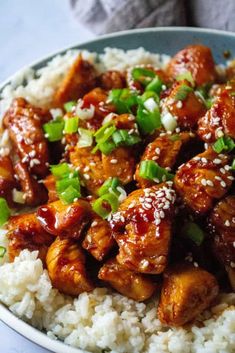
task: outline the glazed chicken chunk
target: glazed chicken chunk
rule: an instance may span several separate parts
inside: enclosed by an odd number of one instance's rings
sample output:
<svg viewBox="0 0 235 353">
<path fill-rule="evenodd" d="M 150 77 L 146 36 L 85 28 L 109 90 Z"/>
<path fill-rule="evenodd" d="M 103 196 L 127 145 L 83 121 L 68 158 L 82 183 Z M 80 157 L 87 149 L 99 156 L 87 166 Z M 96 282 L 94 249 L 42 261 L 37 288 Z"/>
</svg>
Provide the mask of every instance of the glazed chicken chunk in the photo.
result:
<svg viewBox="0 0 235 353">
<path fill-rule="evenodd" d="M 167 69 L 167 73 L 169 77 L 176 78 L 180 74 L 186 71 L 190 72 L 197 86 L 200 86 L 204 84 L 211 83 L 216 79 L 216 75 L 215 66 L 211 51 L 208 47 L 199 44 L 197 45 L 191 45 L 180 51 L 172 58 L 168 64 Z"/>
<path fill-rule="evenodd" d="M 233 177 L 230 170 L 229 161 L 229 157 L 220 153 L 219 156 L 213 149 L 209 148 L 209 149 L 193 158 L 179 168 L 175 176 L 174 183 L 177 190 L 188 207 L 198 214 L 203 214 L 210 210 L 213 206 L 214 201 L 223 197 L 228 190 L 232 183 Z"/>
<path fill-rule="evenodd" d="M 208 272 L 200 268 L 189 265 L 183 264 L 182 265 L 178 264 L 164 273 L 164 278 L 158 310 L 158 316 L 161 322 L 164 324 L 172 326 L 181 326 L 192 320 L 204 310 L 209 307 L 217 296 L 219 289 L 217 282 L 214 276 Z"/>
<path fill-rule="evenodd" d="M 102 280 L 108 283 L 115 289 L 122 294 L 129 298 L 133 299 L 137 301 L 143 301 L 149 299 L 152 295 L 157 287 L 150 278 L 146 277 L 145 275 L 134 272 L 135 271 L 128 270 L 123 266 L 118 263 L 115 259 L 111 259 L 102 266 L 99 272 L 98 277 Z"/>
<path fill-rule="evenodd" d="M 88 277 L 85 266 L 85 256 L 82 250 L 76 243 L 69 239 L 65 239 L 61 240 L 58 237 L 51 245 L 48 251 L 46 259 L 46 263 L 49 275 L 53 286 L 63 293 L 68 295 L 77 296 L 84 291 L 88 292 L 94 289 L 93 285 L 91 281 Z"/>
<path fill-rule="evenodd" d="M 92 218 L 92 222 L 87 232 L 83 241 L 82 246 L 85 249 L 95 258 L 99 261 L 102 261 L 104 258 L 114 246 L 115 242 L 112 236 L 110 226 L 108 222 L 97 215 Z"/>
<path fill-rule="evenodd" d="M 168 255 L 171 238 L 171 228 L 173 208 L 175 200 L 175 193 L 171 186 L 171 182 L 150 188 L 135 190 L 122 202 L 117 213 L 114 213 L 111 223 L 113 234 L 119 246 L 119 253 L 117 257 L 117 261 L 126 268 L 130 270 L 142 273 L 155 274 L 162 273 L 167 265 Z"/>
<path fill-rule="evenodd" d="M 80 199 L 79 200 L 70 204 L 66 204 L 59 200 L 39 207 L 37 211 L 37 217 L 40 223 L 45 230 L 51 234 L 62 237 L 75 238 L 79 238 L 85 225 L 88 223 L 90 214 L 90 206 L 88 202 L 84 200 Z"/>
<path fill-rule="evenodd" d="M 9 245 L 8 246 L 8 252 L 10 261 L 13 261 L 15 257 L 19 255 L 22 250 L 27 249 L 31 251 L 39 250 L 39 257 L 44 263 L 48 249 L 48 248 L 54 240 L 54 236 L 47 233 L 40 224 L 36 217 L 36 213 L 28 213 L 16 216 L 12 216 L 8 222 L 7 227 L 9 231 L 8 234 Z"/>
<path fill-rule="evenodd" d="M 44 177 L 47 174 L 49 165 L 49 153 L 47 143 L 42 130 L 42 124 L 53 118 L 48 111 L 35 107 L 30 104 L 23 98 L 15 98 L 13 101 L 9 109 L 5 114 L 3 121 L 4 125 L 9 131 L 9 135 L 15 149 L 21 160 L 21 162 L 26 164 L 30 172 L 40 177 Z"/>
<path fill-rule="evenodd" d="M 7 156 L 1 157 L 0 155 L 0 197 L 4 197 L 7 200 L 9 204 L 12 204 L 12 190 L 17 187 L 17 183 L 14 176 L 14 172 L 12 163 L 10 158 Z"/>
<path fill-rule="evenodd" d="M 213 142 L 217 139 L 225 134 L 226 135 L 232 138 L 235 138 L 235 97 L 230 93 L 232 93 L 230 89 L 223 89 L 221 93 L 216 98 L 212 106 L 203 117 L 201 117 L 198 123 L 198 133 L 201 138 L 206 142 Z"/>
</svg>

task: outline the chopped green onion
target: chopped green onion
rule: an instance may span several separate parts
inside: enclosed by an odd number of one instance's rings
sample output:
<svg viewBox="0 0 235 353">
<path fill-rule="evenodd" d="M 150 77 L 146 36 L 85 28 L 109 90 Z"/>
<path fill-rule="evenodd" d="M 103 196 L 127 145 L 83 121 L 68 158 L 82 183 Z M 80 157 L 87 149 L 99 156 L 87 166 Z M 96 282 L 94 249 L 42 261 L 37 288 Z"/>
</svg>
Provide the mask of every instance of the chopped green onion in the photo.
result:
<svg viewBox="0 0 235 353">
<path fill-rule="evenodd" d="M 76 177 L 70 178 L 66 178 L 56 181 L 56 189 L 58 193 L 59 194 L 63 193 L 69 186 L 71 186 L 75 189 L 80 193 L 80 182 L 78 176 Z"/>
<path fill-rule="evenodd" d="M 140 137 L 138 135 L 134 134 L 129 134 L 127 130 L 123 129 L 119 129 L 115 131 L 112 136 L 113 142 L 114 142 L 116 146 L 124 145 L 125 146 L 131 146 L 141 141 Z"/>
<path fill-rule="evenodd" d="M 186 71 L 180 74 L 176 77 L 176 80 L 180 82 L 181 81 L 186 80 L 194 86 L 195 84 L 194 80 L 191 73 L 192 72 Z"/>
<path fill-rule="evenodd" d="M 144 68 L 137 67 L 133 69 L 131 73 L 132 77 L 134 80 L 139 82 L 143 84 L 144 86 L 148 84 L 151 80 L 151 79 L 155 78 L 156 74 L 151 70 Z"/>
<path fill-rule="evenodd" d="M 115 144 L 111 141 L 107 141 L 109 140 L 116 129 L 117 128 L 113 125 L 109 126 L 105 126 L 106 124 L 96 132 L 94 136 L 95 136 L 95 138 L 97 145 L 93 148 L 92 153 L 95 153 L 98 149 L 101 150 L 102 153 L 107 154 L 111 153 L 112 150 L 116 148 Z M 109 125 L 111 124 L 109 123 L 108 123 Z"/>
<path fill-rule="evenodd" d="M 76 133 L 78 130 L 78 124 L 79 118 L 76 116 L 68 118 L 65 119 L 65 121 L 64 132 L 68 134 Z"/>
<path fill-rule="evenodd" d="M 115 193 L 119 195 L 120 194 L 117 190 L 117 187 L 120 186 L 121 186 L 121 184 L 118 178 L 114 177 L 114 178 L 111 177 L 107 179 L 99 189 L 98 191 L 98 195 L 101 196 L 105 194 L 110 192 L 110 189 Z"/>
<path fill-rule="evenodd" d="M 205 236 L 203 231 L 202 230 L 196 223 L 188 221 L 183 227 L 182 232 L 184 236 L 190 239 L 198 246 L 200 246 L 201 245 L 203 241 Z"/>
<path fill-rule="evenodd" d="M 162 87 L 163 83 L 161 79 L 160 80 L 159 76 L 156 76 L 146 87 L 146 91 L 153 91 L 157 93 L 158 95 L 162 91 Z"/>
<path fill-rule="evenodd" d="M 72 108 L 78 103 L 75 101 L 70 101 L 64 104 L 64 108 L 67 113 L 72 111 Z"/>
<path fill-rule="evenodd" d="M 169 138 L 171 141 L 175 141 L 180 140 L 180 135 L 176 134 L 172 135 L 170 135 Z"/>
<path fill-rule="evenodd" d="M 119 114 L 131 112 L 131 108 L 135 105 L 137 104 L 137 97 L 136 93 L 131 92 L 129 88 L 125 88 L 123 89 L 112 89 L 109 94 L 108 99 L 108 101 L 113 103 L 115 105 L 116 109 Z"/>
<path fill-rule="evenodd" d="M 0 197 L 0 226 L 1 226 L 6 223 L 10 216 L 10 210 L 8 206 L 7 202 L 4 198 Z"/>
<path fill-rule="evenodd" d="M 180 100 L 182 101 L 186 99 L 189 93 L 193 91 L 194 90 L 190 87 L 184 84 L 182 84 L 179 88 L 174 98 L 176 101 Z"/>
<path fill-rule="evenodd" d="M 60 195 L 60 199 L 66 203 L 69 203 L 67 204 L 74 202 L 74 200 L 81 197 L 81 196 L 80 192 L 71 185 L 70 184 Z"/>
<path fill-rule="evenodd" d="M 45 133 L 45 137 L 47 138 L 49 142 L 55 142 L 61 140 L 63 136 L 64 122 L 64 121 L 56 119 L 45 124 L 43 124 L 43 129 Z"/>
<path fill-rule="evenodd" d="M 118 197 L 113 194 L 109 193 L 105 194 L 104 194 L 92 203 L 92 208 L 94 211 L 95 212 L 104 219 L 108 217 L 111 212 L 116 212 L 118 208 L 119 203 L 118 201 Z"/>
<path fill-rule="evenodd" d="M 231 168 L 234 172 L 235 170 L 235 158 L 232 163 Z"/>
<path fill-rule="evenodd" d="M 205 98 L 201 91 L 200 90 L 196 90 L 195 93 L 196 96 L 203 102 L 207 109 L 210 109 L 213 103 L 212 104 L 212 99 L 208 98 Z"/>
<path fill-rule="evenodd" d="M 137 112 L 136 120 L 141 132 L 144 134 L 148 134 L 153 132 L 153 131 L 161 126 L 161 119 L 159 109 L 155 109 L 155 111 L 151 112 L 140 106 L 139 105 Z"/>
<path fill-rule="evenodd" d="M 143 105 L 144 105 L 144 104 L 149 98 L 153 98 L 157 104 L 160 100 L 158 94 L 156 92 L 150 91 L 145 91 L 142 95 L 137 97 L 137 100 L 138 104 Z"/>
<path fill-rule="evenodd" d="M 99 149 L 103 154 L 108 155 L 113 151 L 116 147 L 115 143 L 111 141 L 105 141 L 107 142 L 100 143 L 97 145 Z"/>
<path fill-rule="evenodd" d="M 174 175 L 170 173 L 165 169 L 161 167 L 155 162 L 151 160 L 141 161 L 139 172 L 140 177 L 144 178 L 145 179 L 152 180 L 158 182 L 166 181 L 168 180 L 172 180 L 174 177 Z"/>
<path fill-rule="evenodd" d="M 220 153 L 223 151 L 231 152 L 235 147 L 235 143 L 234 143 L 233 139 L 228 136 L 223 136 L 218 139 L 217 140 L 213 145 L 213 150 L 214 148 L 215 152 Z"/>
<path fill-rule="evenodd" d="M 67 177 L 68 177 L 71 172 L 69 165 L 66 163 L 61 163 L 57 165 L 51 165 L 50 168 L 52 174 L 56 177 L 60 179 Z"/>
<path fill-rule="evenodd" d="M 0 246 L 0 258 L 3 258 L 6 252 L 6 248 L 2 246 Z"/>
<path fill-rule="evenodd" d="M 93 142 L 93 131 L 87 130 L 89 129 L 79 128 L 78 130 L 79 136 L 80 134 L 79 140 L 77 144 L 78 147 L 87 147 L 92 146 Z"/>
</svg>

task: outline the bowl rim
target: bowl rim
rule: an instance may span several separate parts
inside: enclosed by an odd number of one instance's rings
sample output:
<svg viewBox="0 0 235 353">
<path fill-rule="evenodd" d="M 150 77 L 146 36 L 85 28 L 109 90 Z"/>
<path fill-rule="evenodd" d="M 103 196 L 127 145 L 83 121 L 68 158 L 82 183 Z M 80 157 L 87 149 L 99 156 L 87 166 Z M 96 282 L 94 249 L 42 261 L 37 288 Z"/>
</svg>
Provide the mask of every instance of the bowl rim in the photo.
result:
<svg viewBox="0 0 235 353">
<path fill-rule="evenodd" d="M 59 55 L 67 51 L 82 47 L 86 45 L 101 42 L 105 39 L 126 36 L 124 35 L 152 32 L 185 32 L 213 34 L 220 36 L 235 38 L 235 33 L 227 31 L 213 29 L 192 27 L 171 27 L 168 26 L 164 27 L 153 27 L 138 29 L 134 29 L 117 32 L 112 33 L 96 37 L 88 41 L 81 42 L 77 44 L 71 45 L 58 50 L 56 50 L 22 67 L 0 84 L 0 94 L 4 87 L 8 84 L 18 75 L 23 71 L 29 68 L 33 68 L 42 62 L 46 62 L 52 59 L 54 56 Z M 16 332 L 30 341 L 51 352 L 64 353 L 66 348 L 66 353 L 89 353 L 91 352 L 70 346 L 61 341 L 50 338 L 47 334 L 32 326 L 16 316 L 4 305 L 0 302 L 0 320 Z"/>
</svg>

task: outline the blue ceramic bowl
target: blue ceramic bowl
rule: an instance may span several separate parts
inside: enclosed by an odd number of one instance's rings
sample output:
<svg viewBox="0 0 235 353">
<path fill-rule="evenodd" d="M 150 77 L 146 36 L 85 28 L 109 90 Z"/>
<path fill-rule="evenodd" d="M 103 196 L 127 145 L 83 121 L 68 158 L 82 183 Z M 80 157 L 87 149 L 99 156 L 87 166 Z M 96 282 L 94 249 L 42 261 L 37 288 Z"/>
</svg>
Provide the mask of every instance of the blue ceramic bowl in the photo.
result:
<svg viewBox="0 0 235 353">
<path fill-rule="evenodd" d="M 35 69 L 38 69 L 45 65 L 55 55 L 64 53 L 66 50 L 75 48 L 88 50 L 102 53 L 104 48 L 108 46 L 111 47 L 121 48 L 125 50 L 137 48 L 141 46 L 150 51 L 157 53 L 162 53 L 170 55 L 174 55 L 178 51 L 187 45 L 199 43 L 203 44 L 211 48 L 216 62 L 221 64 L 225 63 L 224 52 L 228 50 L 231 54 L 231 58 L 235 58 L 235 34 L 227 32 L 214 30 L 178 27 L 166 27 L 162 28 L 151 28 L 147 29 L 126 31 L 101 37 L 95 40 L 76 46 L 64 49 L 38 61 L 30 66 Z M 52 340 L 43 333 L 35 329 L 21 320 L 17 318 L 6 308 L 0 304 L 0 319 L 12 328 L 32 341 L 53 352 L 62 353 L 85 353 L 84 351 L 67 346 L 60 342 Z M 0 91 L 5 85 L 11 81 L 12 77 L 0 85 Z"/>
</svg>

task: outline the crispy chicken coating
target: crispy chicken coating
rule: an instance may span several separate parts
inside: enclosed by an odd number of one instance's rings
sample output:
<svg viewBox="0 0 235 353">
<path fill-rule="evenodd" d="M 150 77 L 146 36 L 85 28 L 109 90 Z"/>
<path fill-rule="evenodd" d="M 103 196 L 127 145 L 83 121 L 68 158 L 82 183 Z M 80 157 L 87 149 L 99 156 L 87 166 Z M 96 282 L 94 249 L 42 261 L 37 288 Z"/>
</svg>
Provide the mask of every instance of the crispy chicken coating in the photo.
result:
<svg viewBox="0 0 235 353">
<path fill-rule="evenodd" d="M 209 226 L 214 237 L 214 247 L 215 253 L 217 257 L 224 266 L 228 267 L 235 268 L 235 246 L 234 248 L 235 240 L 235 196 L 228 196 L 216 204 L 211 214 L 209 220 Z"/>
<path fill-rule="evenodd" d="M 174 84 L 172 89 L 168 97 L 164 101 L 162 108 L 163 112 L 169 112 L 177 119 L 177 123 L 180 127 L 189 129 L 195 127 L 199 118 L 205 114 L 206 110 L 204 104 L 199 99 L 193 91 L 185 93 L 185 97 L 183 100 L 181 97 L 182 92 L 184 92 L 185 87 L 191 88 L 189 83 L 186 81 L 181 81 L 183 82 L 178 82 Z"/>
<path fill-rule="evenodd" d="M 54 236 L 47 233 L 40 224 L 37 219 L 35 213 L 27 213 L 20 215 L 16 216 L 12 216 L 7 223 L 9 244 L 8 245 L 8 252 L 10 261 L 14 261 L 14 258 L 19 255 L 20 252 L 25 249 L 32 251 L 39 250 L 39 257 L 44 263 L 48 248 L 54 240 Z"/>
<path fill-rule="evenodd" d="M 92 218 L 92 222 L 86 234 L 82 244 L 82 247 L 90 253 L 93 257 L 99 261 L 102 261 L 114 246 L 115 242 L 112 236 L 111 230 L 110 226 L 108 222 L 97 215 L 96 215 Z"/>
<path fill-rule="evenodd" d="M 174 183 L 176 188 L 186 205 L 198 214 L 203 214 L 209 211 L 213 206 L 214 201 L 223 197 L 228 190 L 232 183 L 232 177 L 228 163 L 229 161 L 229 157 L 221 154 L 218 155 L 213 149 L 209 148 L 208 150 L 196 156 L 186 163 L 181 166 L 177 171 L 174 179 Z"/>
<path fill-rule="evenodd" d="M 49 159 L 49 155 L 47 143 L 42 130 L 42 124 L 48 121 L 52 118 L 48 111 L 35 107 L 30 104 L 23 98 L 15 98 L 3 119 L 4 126 L 9 129 L 9 135 L 14 147 L 22 162 L 26 164 L 30 171 L 32 173 L 40 177 L 44 177 L 48 173 Z"/>
<path fill-rule="evenodd" d="M 111 226 L 113 230 L 113 235 L 119 246 L 119 253 L 117 257 L 117 261 L 128 269 L 141 273 L 156 274 L 163 272 L 167 264 L 169 250 L 171 238 L 171 231 L 172 217 L 175 199 L 175 193 L 171 186 L 171 182 L 165 184 L 161 184 L 150 188 L 135 190 L 121 203 L 118 212 L 114 213 L 111 222 Z"/>
<path fill-rule="evenodd" d="M 22 190 L 24 194 L 25 205 L 33 207 L 33 206 L 37 206 L 47 202 L 47 198 L 48 199 L 46 190 L 42 184 L 38 183 L 38 182 L 30 173 L 27 168 L 26 164 L 21 162 L 17 162 L 14 166 L 14 169 L 20 184 Z"/>
<path fill-rule="evenodd" d="M 137 166 L 135 174 L 135 179 L 139 187 L 143 188 L 153 186 L 151 185 L 157 184 L 153 181 L 149 180 L 143 178 L 139 176 L 140 164 L 141 162 L 147 160 L 152 160 L 158 163 L 158 165 L 164 168 L 168 168 L 172 169 L 176 163 L 177 157 L 183 145 L 190 141 L 191 137 L 191 133 L 185 132 L 179 133 L 181 134 L 170 136 L 172 135 L 166 135 L 157 137 L 154 141 L 148 144 L 141 158 L 140 162 Z"/>
<path fill-rule="evenodd" d="M 169 62 L 166 71 L 169 76 L 175 78 L 180 74 L 186 71 L 190 72 L 197 86 L 200 86 L 208 83 L 212 83 L 216 79 L 216 75 L 215 66 L 211 51 L 209 48 L 203 45 L 198 44 L 196 45 L 191 45 L 178 52 Z"/>
<path fill-rule="evenodd" d="M 158 316 L 161 322 L 164 324 L 172 326 L 181 326 L 192 320 L 204 310 L 209 307 L 217 296 L 219 289 L 217 282 L 214 276 L 208 272 L 198 267 L 193 267 L 192 265 L 178 264 L 164 272 L 164 278 L 160 301 L 158 308 Z"/>
<path fill-rule="evenodd" d="M 12 163 L 10 158 L 7 156 L 1 157 L 0 155 L 0 197 L 2 197 L 6 199 L 9 204 L 12 204 L 12 190 L 17 187 L 17 183 L 14 176 L 14 172 Z"/>
<path fill-rule="evenodd" d="M 43 183 L 46 188 L 48 192 L 48 202 L 52 202 L 58 200 L 58 197 L 56 189 L 56 177 L 55 179 L 54 175 L 50 174 L 43 180 Z"/>
<path fill-rule="evenodd" d="M 121 72 L 116 70 L 110 70 L 101 74 L 98 78 L 98 85 L 102 88 L 106 90 L 108 90 L 120 88 L 124 88 L 126 85 L 125 75 Z"/>
<path fill-rule="evenodd" d="M 55 94 L 54 99 L 55 106 L 63 106 L 64 103 L 70 101 L 83 97 L 83 95 L 96 86 L 96 71 L 93 65 L 92 65 L 87 61 L 82 59 L 82 56 L 79 54 L 77 58 L 72 65 L 70 69 L 64 78 L 58 89 Z"/>
<path fill-rule="evenodd" d="M 216 98 L 212 106 L 203 117 L 200 118 L 198 122 L 198 135 L 206 142 L 214 142 L 218 138 L 224 135 L 224 134 L 230 136 L 231 138 L 235 138 L 235 97 L 231 95 L 231 89 L 223 89 Z"/>
<path fill-rule="evenodd" d="M 88 277 L 85 266 L 85 256 L 81 248 L 73 241 L 69 239 L 62 239 L 57 238 L 51 245 L 48 250 L 46 258 L 46 262 L 49 276 L 51 280 L 53 287 L 57 288 L 62 293 L 74 296 L 78 296 L 80 293 L 92 291 L 94 289 L 93 285 L 91 281 Z"/>
<path fill-rule="evenodd" d="M 149 299 L 153 294 L 157 287 L 150 278 L 142 274 L 136 273 L 133 271 L 128 270 L 117 262 L 116 259 L 110 259 L 103 265 L 99 272 L 98 277 L 102 280 L 110 284 L 110 286 L 117 290 L 119 292 L 127 297 L 140 302 Z"/>
<path fill-rule="evenodd" d="M 38 208 L 37 213 L 37 217 L 42 226 L 45 230 L 51 234 L 62 237 L 71 238 L 79 238 L 86 224 L 88 223 L 90 214 L 90 204 L 86 201 L 82 199 L 77 200 L 79 201 L 69 204 L 65 204 L 60 200 L 49 203 Z"/>
</svg>

